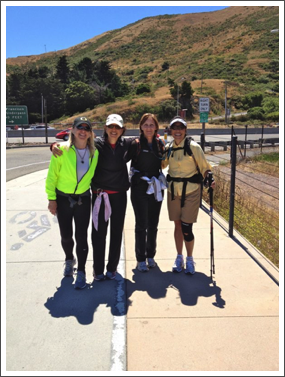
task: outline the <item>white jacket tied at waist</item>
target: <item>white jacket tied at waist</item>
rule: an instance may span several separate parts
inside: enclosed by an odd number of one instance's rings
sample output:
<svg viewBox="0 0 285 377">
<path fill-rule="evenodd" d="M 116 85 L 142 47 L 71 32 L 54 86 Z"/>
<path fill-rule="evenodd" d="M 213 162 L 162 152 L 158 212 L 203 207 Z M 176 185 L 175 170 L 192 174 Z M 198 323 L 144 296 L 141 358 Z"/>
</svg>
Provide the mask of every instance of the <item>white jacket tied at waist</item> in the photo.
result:
<svg viewBox="0 0 285 377">
<path fill-rule="evenodd" d="M 146 192 L 148 195 L 154 194 L 155 200 L 158 201 L 163 201 L 162 190 L 167 189 L 168 185 L 165 177 L 163 173 L 160 173 L 158 178 L 154 177 L 149 178 L 145 176 L 142 176 L 141 179 L 146 181 L 148 184 L 148 188 Z M 139 173 L 139 171 L 133 168 L 131 168 L 129 174 L 130 180 L 135 173 Z"/>
</svg>

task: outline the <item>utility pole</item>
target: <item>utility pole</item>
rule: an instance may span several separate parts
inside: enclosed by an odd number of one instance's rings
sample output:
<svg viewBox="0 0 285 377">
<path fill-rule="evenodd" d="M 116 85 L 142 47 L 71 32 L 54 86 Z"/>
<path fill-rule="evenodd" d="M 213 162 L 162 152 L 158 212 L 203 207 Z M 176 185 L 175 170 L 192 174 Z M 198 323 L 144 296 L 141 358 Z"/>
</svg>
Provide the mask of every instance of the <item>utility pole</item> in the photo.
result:
<svg viewBox="0 0 285 377">
<path fill-rule="evenodd" d="M 203 69 L 202 67 L 202 72 L 201 85 L 201 93 L 202 95 L 202 91 L 203 77 Z"/>
<path fill-rule="evenodd" d="M 41 92 L 41 107 L 42 121 L 42 125 L 43 123 L 43 96 Z"/>
<path fill-rule="evenodd" d="M 44 99 L 44 103 L 45 115 L 45 129 L 46 141 L 46 145 L 48 142 L 47 127 L 47 103 L 46 99 Z"/>
<path fill-rule="evenodd" d="M 227 123 L 227 81 L 225 81 L 225 123 L 227 126 L 228 121 Z"/>
<path fill-rule="evenodd" d="M 178 113 L 179 99 L 179 84 L 177 84 L 177 115 L 178 117 Z"/>
<path fill-rule="evenodd" d="M 178 81 L 177 88 L 177 115 L 178 117 L 178 113 L 179 101 L 179 83 Z M 183 76 L 180 81 L 186 80 L 185 79 Z"/>
</svg>

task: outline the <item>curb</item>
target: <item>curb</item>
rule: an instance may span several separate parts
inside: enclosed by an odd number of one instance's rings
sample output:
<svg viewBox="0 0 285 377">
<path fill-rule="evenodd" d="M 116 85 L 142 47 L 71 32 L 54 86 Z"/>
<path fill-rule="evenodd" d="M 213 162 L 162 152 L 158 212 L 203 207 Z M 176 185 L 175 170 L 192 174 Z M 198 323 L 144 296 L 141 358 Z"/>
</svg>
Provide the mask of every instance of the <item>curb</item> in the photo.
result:
<svg viewBox="0 0 285 377">
<path fill-rule="evenodd" d="M 42 147 L 50 147 L 50 145 L 51 143 L 47 144 L 45 144 L 39 145 L 40 144 L 30 145 L 23 145 L 7 146 L 6 144 L 6 150 L 9 149 L 25 148 Z"/>
</svg>

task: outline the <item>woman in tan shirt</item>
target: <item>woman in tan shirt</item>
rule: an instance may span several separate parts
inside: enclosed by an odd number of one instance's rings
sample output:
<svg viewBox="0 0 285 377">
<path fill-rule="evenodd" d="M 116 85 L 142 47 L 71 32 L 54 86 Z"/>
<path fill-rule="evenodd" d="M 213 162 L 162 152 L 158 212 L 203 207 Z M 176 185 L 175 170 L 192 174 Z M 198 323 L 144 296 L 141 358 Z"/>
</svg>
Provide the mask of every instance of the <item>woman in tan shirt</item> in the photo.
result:
<svg viewBox="0 0 285 377">
<path fill-rule="evenodd" d="M 170 122 L 171 134 L 174 140 L 166 146 L 166 157 L 162 164 L 163 168 L 169 167 L 167 178 L 169 183 L 167 200 L 169 219 L 174 222 L 175 226 L 174 235 L 177 253 L 177 256 L 172 269 L 173 272 L 181 272 L 184 268 L 184 263 L 182 251 L 184 242 L 187 252 L 185 274 L 195 274 L 195 264 L 193 258 L 194 238 L 193 229 L 193 223 L 197 222 L 197 218 L 200 204 L 201 186 L 204 179 L 211 170 L 212 166 L 208 162 L 200 145 L 190 139 L 186 138 L 187 124 L 185 120 L 178 116 Z M 213 180 L 212 189 L 215 185 Z"/>
</svg>

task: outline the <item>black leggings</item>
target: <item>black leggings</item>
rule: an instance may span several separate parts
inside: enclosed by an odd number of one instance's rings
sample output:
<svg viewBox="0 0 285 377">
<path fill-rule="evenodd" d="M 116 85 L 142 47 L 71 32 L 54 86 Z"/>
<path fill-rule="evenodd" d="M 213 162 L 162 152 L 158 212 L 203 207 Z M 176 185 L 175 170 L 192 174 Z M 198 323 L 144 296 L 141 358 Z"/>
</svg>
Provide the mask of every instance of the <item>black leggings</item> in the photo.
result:
<svg viewBox="0 0 285 377">
<path fill-rule="evenodd" d="M 161 211 L 162 201 L 159 202 L 155 200 L 154 194 L 150 195 L 146 193 L 146 185 L 139 185 L 143 187 L 136 186 L 131 188 L 131 199 L 135 215 L 135 248 L 136 258 L 138 262 L 146 261 L 146 258 L 154 258 L 156 251 L 157 239 L 157 235 L 160 211 Z M 164 194 L 162 191 L 162 195 Z"/>
<path fill-rule="evenodd" d="M 115 272 L 119 263 L 121 247 L 127 201 L 127 197 L 126 192 L 120 192 L 118 193 L 110 194 L 109 199 L 112 212 L 110 219 L 110 236 L 108 262 L 106 268 L 107 271 L 111 272 Z M 106 238 L 109 221 L 105 222 L 104 215 L 104 197 L 102 200 L 98 218 L 98 231 L 96 231 L 92 220 L 92 235 L 93 257 L 94 264 L 93 267 L 96 275 L 100 275 L 104 273 L 105 265 L 105 258 Z M 96 199 L 96 193 L 93 193 L 92 200 L 92 208 Z"/>
<path fill-rule="evenodd" d="M 75 227 L 76 253 L 78 264 L 78 271 L 81 271 L 85 273 L 85 268 L 88 252 L 87 232 L 89 224 L 90 218 L 91 200 L 90 196 L 81 196 L 82 203 L 81 205 L 75 204 L 71 209 L 69 198 L 65 196 L 59 195 L 57 197 L 57 215 L 60 231 L 61 239 L 61 243 L 66 256 L 65 260 L 71 260 L 74 258 L 73 253 L 74 242 L 73 237 L 73 221 L 74 219 Z"/>
</svg>

